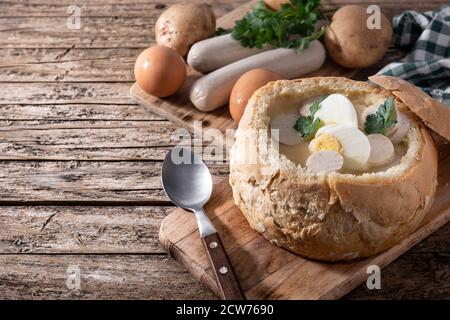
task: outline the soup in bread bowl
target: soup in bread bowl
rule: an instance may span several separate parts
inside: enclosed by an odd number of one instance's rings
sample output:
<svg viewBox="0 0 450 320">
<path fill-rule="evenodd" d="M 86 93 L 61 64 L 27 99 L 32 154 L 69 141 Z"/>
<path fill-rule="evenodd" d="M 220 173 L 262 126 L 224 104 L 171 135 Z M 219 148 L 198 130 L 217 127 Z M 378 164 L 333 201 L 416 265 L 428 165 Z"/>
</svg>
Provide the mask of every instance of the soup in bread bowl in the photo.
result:
<svg viewBox="0 0 450 320">
<path fill-rule="evenodd" d="M 252 227 L 273 243 L 308 258 L 328 261 L 349 260 L 372 255 L 387 249 L 398 243 L 410 234 L 419 226 L 433 201 L 437 182 L 437 151 L 431 136 L 423 125 L 402 101 L 391 91 L 370 83 L 360 82 L 338 77 L 317 77 L 297 80 L 281 80 L 269 83 L 255 92 L 247 105 L 230 150 L 230 183 L 232 187 L 234 200 Z"/>
</svg>

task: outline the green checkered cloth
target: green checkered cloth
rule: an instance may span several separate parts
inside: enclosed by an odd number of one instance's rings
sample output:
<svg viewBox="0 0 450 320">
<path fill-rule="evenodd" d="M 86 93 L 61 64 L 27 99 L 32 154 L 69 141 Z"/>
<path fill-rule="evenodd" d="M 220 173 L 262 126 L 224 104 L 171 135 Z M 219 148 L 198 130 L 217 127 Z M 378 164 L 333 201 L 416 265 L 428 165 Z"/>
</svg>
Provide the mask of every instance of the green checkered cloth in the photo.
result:
<svg viewBox="0 0 450 320">
<path fill-rule="evenodd" d="M 431 96 L 449 106 L 450 106 L 450 5 L 446 5 L 436 11 L 421 13 L 413 11 L 407 11 L 393 18 L 394 42 L 395 47 L 407 48 L 411 50 L 407 56 L 398 62 L 390 63 L 377 73 L 402 78 L 420 87 Z"/>
</svg>

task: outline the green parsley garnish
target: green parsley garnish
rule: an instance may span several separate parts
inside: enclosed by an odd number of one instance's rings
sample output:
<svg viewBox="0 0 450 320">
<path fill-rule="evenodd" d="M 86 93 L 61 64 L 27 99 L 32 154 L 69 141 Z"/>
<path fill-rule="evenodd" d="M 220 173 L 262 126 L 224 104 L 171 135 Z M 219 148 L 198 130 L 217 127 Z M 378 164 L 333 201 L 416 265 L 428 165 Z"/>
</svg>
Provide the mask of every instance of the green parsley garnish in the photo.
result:
<svg viewBox="0 0 450 320">
<path fill-rule="evenodd" d="M 318 118 L 314 119 L 314 115 L 319 109 L 321 100 L 318 100 L 311 105 L 310 109 L 310 116 L 303 116 L 298 119 L 295 124 L 294 127 L 295 130 L 298 131 L 302 138 L 306 139 L 310 139 L 314 137 L 318 129 L 325 124 Z"/>
<path fill-rule="evenodd" d="M 261 48 L 270 45 L 281 48 L 295 48 L 302 50 L 308 47 L 310 42 L 319 38 L 323 35 L 325 28 L 323 27 L 319 30 L 315 31 L 315 24 L 321 16 L 317 8 L 321 0 L 290 0 L 290 3 L 282 4 L 281 9 L 276 12 L 266 8 L 263 0 L 259 0 L 258 4 L 240 20 L 237 20 L 234 27 L 231 32 L 233 38 L 240 41 L 241 45 L 245 47 L 254 47 Z M 221 29 L 216 31 L 221 34 L 225 33 L 229 30 Z"/>
<path fill-rule="evenodd" d="M 396 117 L 396 111 L 394 105 L 394 98 L 390 97 L 381 105 L 380 105 L 376 113 L 371 115 L 367 116 L 364 126 L 364 128 L 367 134 L 371 134 L 380 133 L 385 135 L 388 129 L 393 126 L 397 122 Z"/>
</svg>

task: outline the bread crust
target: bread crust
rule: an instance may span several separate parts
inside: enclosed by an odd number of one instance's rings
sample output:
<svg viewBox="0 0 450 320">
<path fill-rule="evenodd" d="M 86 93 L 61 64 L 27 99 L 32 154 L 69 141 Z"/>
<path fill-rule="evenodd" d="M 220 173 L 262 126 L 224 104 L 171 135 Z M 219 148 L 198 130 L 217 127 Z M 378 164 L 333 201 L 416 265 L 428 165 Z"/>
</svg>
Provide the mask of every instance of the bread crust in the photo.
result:
<svg viewBox="0 0 450 320">
<path fill-rule="evenodd" d="M 426 129 L 417 121 L 412 119 L 414 147 L 409 146 L 408 151 L 398 168 L 391 168 L 387 172 L 357 175 L 332 173 L 327 175 L 315 175 L 308 173 L 285 157 L 277 154 L 277 150 L 260 148 L 269 123 L 268 111 L 275 98 L 309 95 L 319 92 L 339 92 L 351 94 L 373 94 L 385 99 L 391 92 L 370 84 L 337 77 L 318 77 L 297 80 L 272 82 L 255 92 L 249 102 L 236 134 L 234 143 L 230 151 L 230 181 L 235 202 L 252 227 L 273 243 L 311 259 L 330 261 L 347 260 L 373 255 L 397 244 L 419 226 L 433 201 L 437 182 L 437 153 L 434 143 Z M 257 163 L 241 161 L 243 157 L 252 158 L 259 157 Z M 397 98 L 396 103 L 403 104 Z"/>
</svg>

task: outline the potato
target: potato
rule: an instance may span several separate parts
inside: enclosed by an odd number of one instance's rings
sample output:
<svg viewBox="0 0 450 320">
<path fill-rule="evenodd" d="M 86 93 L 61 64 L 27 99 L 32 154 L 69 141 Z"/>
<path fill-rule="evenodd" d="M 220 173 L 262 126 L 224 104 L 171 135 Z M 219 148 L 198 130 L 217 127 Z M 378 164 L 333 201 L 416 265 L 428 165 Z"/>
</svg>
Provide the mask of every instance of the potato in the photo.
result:
<svg viewBox="0 0 450 320">
<path fill-rule="evenodd" d="M 371 66 L 378 62 L 384 55 L 391 42 L 392 34 L 392 27 L 389 20 L 385 16 L 381 14 L 381 29 L 369 29 L 367 25 L 367 20 L 371 14 L 368 14 L 365 7 L 354 5 L 348 5 L 342 7 L 336 11 L 332 18 L 331 24 L 327 27 L 324 37 L 324 43 L 327 49 L 329 56 L 337 63 L 345 67 L 352 68 L 362 68 Z"/>
<path fill-rule="evenodd" d="M 202 4 L 180 3 L 172 6 L 162 13 L 158 19 L 155 26 L 155 34 L 157 44 L 171 48 L 178 52 L 181 56 L 185 56 L 188 52 L 190 46 L 199 41 L 213 36 L 215 33 L 216 22 L 214 13 L 208 5 Z"/>
</svg>

